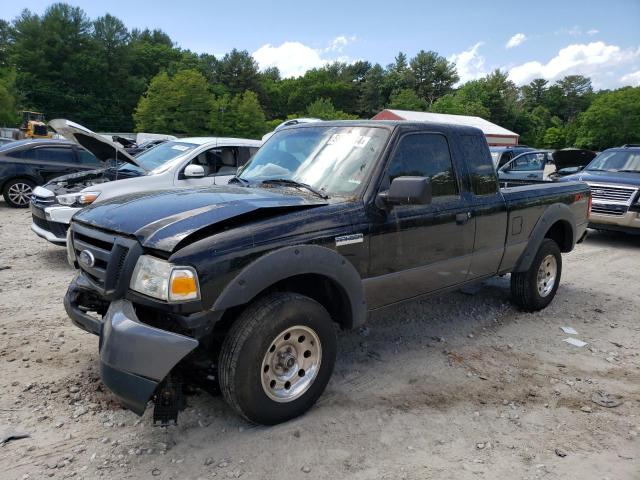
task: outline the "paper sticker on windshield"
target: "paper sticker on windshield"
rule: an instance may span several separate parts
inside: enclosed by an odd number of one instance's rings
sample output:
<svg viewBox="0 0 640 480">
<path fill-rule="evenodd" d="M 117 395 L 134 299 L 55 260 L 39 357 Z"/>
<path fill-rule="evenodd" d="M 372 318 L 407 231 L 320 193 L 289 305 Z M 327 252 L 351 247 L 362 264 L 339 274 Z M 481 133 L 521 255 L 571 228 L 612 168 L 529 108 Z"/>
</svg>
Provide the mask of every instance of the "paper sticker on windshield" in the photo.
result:
<svg viewBox="0 0 640 480">
<path fill-rule="evenodd" d="M 174 145 L 170 148 L 174 149 L 172 150 L 185 151 L 189 149 L 189 147 L 184 145 Z"/>
<path fill-rule="evenodd" d="M 333 145 L 339 143 L 345 145 L 350 145 L 357 148 L 363 148 L 367 144 L 371 137 L 351 134 L 333 134 L 327 142 L 327 145 Z"/>
</svg>

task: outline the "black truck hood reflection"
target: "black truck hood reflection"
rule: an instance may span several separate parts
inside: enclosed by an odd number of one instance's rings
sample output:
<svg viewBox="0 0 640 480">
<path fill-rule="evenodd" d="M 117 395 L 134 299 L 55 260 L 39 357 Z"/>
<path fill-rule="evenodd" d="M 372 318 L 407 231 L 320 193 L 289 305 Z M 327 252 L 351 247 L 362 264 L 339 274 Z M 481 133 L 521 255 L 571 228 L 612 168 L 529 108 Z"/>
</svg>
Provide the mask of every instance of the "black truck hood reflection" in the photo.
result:
<svg viewBox="0 0 640 480">
<path fill-rule="evenodd" d="M 74 220 L 103 229 L 135 236 L 144 247 L 165 251 L 171 253 L 183 240 L 201 230 L 206 229 L 210 235 L 212 229 L 224 229 L 232 224 L 237 225 L 243 223 L 241 217 L 251 215 L 247 220 L 265 218 L 261 216 L 256 217 L 254 213 L 277 214 L 325 205 L 326 201 L 308 196 L 284 194 L 274 189 L 238 187 L 232 186 L 221 186 L 203 189 L 168 190 L 135 194 L 119 197 L 89 207 L 76 214 Z"/>
</svg>

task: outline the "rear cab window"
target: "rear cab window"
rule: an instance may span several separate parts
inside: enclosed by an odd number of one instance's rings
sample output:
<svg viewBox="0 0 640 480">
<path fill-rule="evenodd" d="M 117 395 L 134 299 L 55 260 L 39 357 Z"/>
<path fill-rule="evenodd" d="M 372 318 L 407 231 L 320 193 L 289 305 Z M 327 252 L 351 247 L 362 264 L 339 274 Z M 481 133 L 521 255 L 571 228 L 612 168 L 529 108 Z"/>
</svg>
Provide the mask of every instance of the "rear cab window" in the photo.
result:
<svg viewBox="0 0 640 480">
<path fill-rule="evenodd" d="M 492 157 L 489 153 L 485 138 L 479 135 L 460 135 L 460 145 L 468 168 L 471 186 L 471 191 L 477 196 L 494 194 L 498 192 L 498 183 L 493 161 Z"/>
</svg>

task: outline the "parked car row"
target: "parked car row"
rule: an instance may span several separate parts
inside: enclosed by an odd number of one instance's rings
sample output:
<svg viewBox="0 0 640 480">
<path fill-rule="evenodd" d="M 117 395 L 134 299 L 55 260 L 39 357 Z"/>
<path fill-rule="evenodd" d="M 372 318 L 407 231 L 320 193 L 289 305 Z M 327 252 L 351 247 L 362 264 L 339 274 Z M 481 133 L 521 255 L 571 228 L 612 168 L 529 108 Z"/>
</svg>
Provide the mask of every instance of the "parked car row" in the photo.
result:
<svg viewBox="0 0 640 480">
<path fill-rule="evenodd" d="M 498 174 L 501 186 L 505 187 L 542 181 L 552 181 L 562 176 L 575 173 L 585 166 L 595 157 L 596 153 L 589 150 L 575 149 L 569 148 L 555 151 L 547 150 L 528 150 L 514 157 L 498 169 Z"/>
<path fill-rule="evenodd" d="M 262 142 L 255 140 L 230 138 L 196 137 L 163 142 L 135 157 L 126 152 L 122 146 L 68 120 L 52 120 L 49 125 L 57 132 L 94 153 L 104 166 L 101 170 L 59 177 L 41 187 L 35 189 L 31 205 L 33 219 L 32 230 L 38 235 L 58 245 L 66 244 L 66 232 L 72 216 L 81 209 L 92 203 L 99 203 L 114 197 L 162 189 L 194 187 L 204 187 L 219 184 L 226 184 L 258 149 Z"/>
</svg>

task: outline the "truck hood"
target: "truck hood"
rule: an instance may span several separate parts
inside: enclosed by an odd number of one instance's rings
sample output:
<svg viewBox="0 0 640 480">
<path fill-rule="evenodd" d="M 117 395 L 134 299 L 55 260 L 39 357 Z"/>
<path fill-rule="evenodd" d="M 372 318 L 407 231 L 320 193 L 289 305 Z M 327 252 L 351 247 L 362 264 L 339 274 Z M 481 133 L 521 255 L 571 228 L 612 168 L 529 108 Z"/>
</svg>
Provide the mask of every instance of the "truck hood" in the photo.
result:
<svg viewBox="0 0 640 480">
<path fill-rule="evenodd" d="M 126 152 L 124 148 L 120 145 L 99 135 L 85 127 L 69 120 L 63 119 L 54 119 L 49 122 L 49 126 L 57 133 L 69 140 L 77 143 L 89 151 L 101 161 L 105 163 L 110 160 L 124 161 L 135 165 L 141 168 L 145 168 L 137 162 L 133 156 Z"/>
<path fill-rule="evenodd" d="M 284 213 L 326 205 L 327 201 L 306 196 L 285 194 L 273 189 L 226 186 L 201 189 L 169 190 L 134 194 L 119 197 L 87 207 L 74 216 L 74 220 L 96 227 L 136 237 L 144 247 L 155 249 L 171 253 L 181 243 L 189 242 L 186 238 L 198 233 L 212 235 L 230 228 Z"/>
<path fill-rule="evenodd" d="M 563 177 L 562 177 L 561 181 L 579 181 L 599 183 L 608 183 L 638 187 L 640 187 L 640 172 L 636 173 L 632 172 L 617 172 L 584 170 L 575 174 Z"/>
</svg>

